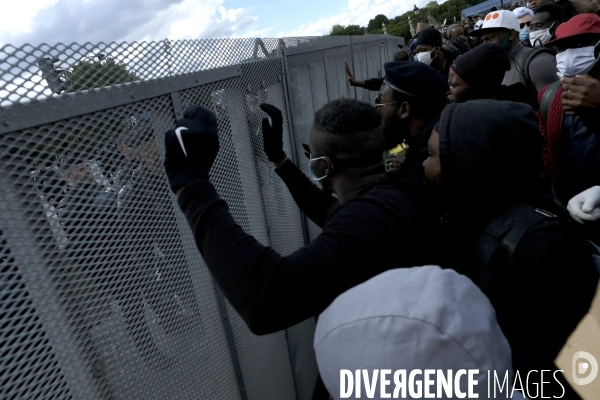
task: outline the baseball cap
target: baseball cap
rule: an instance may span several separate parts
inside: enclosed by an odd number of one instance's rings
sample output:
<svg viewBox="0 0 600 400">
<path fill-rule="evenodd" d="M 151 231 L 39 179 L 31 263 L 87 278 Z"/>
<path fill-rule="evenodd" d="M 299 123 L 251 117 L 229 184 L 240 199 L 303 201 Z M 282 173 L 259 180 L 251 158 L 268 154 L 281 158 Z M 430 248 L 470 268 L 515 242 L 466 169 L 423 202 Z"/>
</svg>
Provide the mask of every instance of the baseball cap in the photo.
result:
<svg viewBox="0 0 600 400">
<path fill-rule="evenodd" d="M 579 14 L 573 17 L 568 21 L 559 25 L 555 33 L 555 39 L 550 41 L 545 44 L 545 47 L 561 45 L 560 44 L 573 37 L 581 35 L 600 34 L 600 15 L 587 13 L 585 14 Z"/>
<path fill-rule="evenodd" d="M 497 11 L 493 11 L 487 14 L 483 21 L 482 27 L 475 32 L 477 35 L 481 35 L 484 31 L 494 29 L 508 29 L 518 31 L 520 31 L 520 25 L 517 17 L 512 11 L 504 10 L 499 10 Z"/>
<path fill-rule="evenodd" d="M 506 370 L 512 383 L 511 352 L 509 344 L 497 322 L 494 309 L 488 299 L 471 280 L 451 269 L 441 269 L 437 265 L 389 270 L 343 293 L 319 316 L 315 332 L 314 343 L 318 367 L 324 383 L 330 394 L 337 399 L 340 387 L 340 370 L 345 369 L 352 371 L 365 368 L 371 376 L 373 369 L 384 369 L 413 371 L 430 369 L 441 370 L 478 369 L 480 373 L 474 377 L 480 382 L 474 388 L 480 397 L 487 397 L 487 371 L 496 371 L 504 376 Z"/>
</svg>

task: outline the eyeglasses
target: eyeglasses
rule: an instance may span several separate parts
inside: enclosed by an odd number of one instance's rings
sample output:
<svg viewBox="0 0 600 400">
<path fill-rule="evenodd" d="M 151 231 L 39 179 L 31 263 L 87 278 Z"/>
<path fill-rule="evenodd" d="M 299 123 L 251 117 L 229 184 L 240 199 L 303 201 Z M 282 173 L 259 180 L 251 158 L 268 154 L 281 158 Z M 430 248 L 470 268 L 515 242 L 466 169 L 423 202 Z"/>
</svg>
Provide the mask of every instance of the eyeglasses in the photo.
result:
<svg viewBox="0 0 600 400">
<path fill-rule="evenodd" d="M 375 99 L 375 107 L 377 107 L 387 105 L 395 104 L 398 102 L 386 103 L 382 103 L 381 96 L 382 95 L 378 95 Z"/>
<path fill-rule="evenodd" d="M 520 23 L 520 28 L 523 29 L 524 29 L 525 25 L 526 26 L 530 27 L 531 23 L 531 21 L 526 21 L 528 22 Z"/>
<path fill-rule="evenodd" d="M 309 177 L 314 181 L 318 181 L 323 179 L 327 177 L 329 172 L 325 172 L 322 176 L 320 171 L 315 171 L 313 167 L 313 163 L 314 161 L 323 160 L 327 163 L 328 163 L 328 167 L 324 170 L 326 171 L 333 170 L 333 165 L 329 157 L 325 156 L 321 156 L 323 157 L 311 158 L 309 159 L 308 163 L 308 167 Z"/>
</svg>

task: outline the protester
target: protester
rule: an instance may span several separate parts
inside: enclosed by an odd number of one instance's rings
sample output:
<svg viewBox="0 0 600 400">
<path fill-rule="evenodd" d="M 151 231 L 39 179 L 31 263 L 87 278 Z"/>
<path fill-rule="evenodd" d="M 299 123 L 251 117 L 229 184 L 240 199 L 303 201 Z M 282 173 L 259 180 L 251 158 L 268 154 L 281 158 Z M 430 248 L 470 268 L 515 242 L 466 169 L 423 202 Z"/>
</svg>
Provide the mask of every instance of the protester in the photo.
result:
<svg viewBox="0 0 600 400">
<path fill-rule="evenodd" d="M 542 46 L 554 38 L 556 30 L 564 20 L 564 13 L 561 7 L 554 3 L 548 3 L 537 7 L 531 22 L 531 27 L 530 40 L 533 47 Z"/>
<path fill-rule="evenodd" d="M 552 201 L 548 184 L 540 175 L 542 164 L 542 141 L 539 135 L 534 110 L 524 104 L 489 100 L 474 100 L 460 104 L 452 104 L 445 108 L 429 140 L 429 157 L 423 164 L 431 198 L 438 202 L 442 232 L 440 242 L 447 257 L 445 265 L 471 278 L 489 298 L 496 311 L 498 322 L 512 347 L 513 367 L 524 376 L 531 370 L 556 370 L 552 362 L 571 333 L 588 310 L 598 281 L 591 260 L 591 253 L 586 242 L 568 223 L 568 217 Z M 546 395 L 562 396 L 562 388 L 555 381 L 544 389 Z"/>
<path fill-rule="evenodd" d="M 519 33 L 520 27 L 516 15 L 512 12 L 504 10 L 500 10 L 488 14 L 481 29 L 474 32 L 480 36 L 483 42 L 488 42 L 497 44 L 509 53 L 511 61 L 511 68 L 505 75 L 503 84 L 508 86 L 521 81 L 524 84 L 534 92 L 538 91 L 548 84 L 558 80 L 556 73 L 556 61 L 554 56 L 546 52 L 531 54 L 529 53 L 535 50 L 527 48 L 520 43 L 518 31 Z"/>
<path fill-rule="evenodd" d="M 459 50 L 461 54 L 468 52 L 470 48 L 467 38 L 465 34 L 465 28 L 458 24 L 453 24 L 448 27 L 444 33 L 448 40 L 446 44 L 453 46 Z"/>
<path fill-rule="evenodd" d="M 537 97 L 532 93 L 521 83 L 516 83 L 510 86 L 503 86 L 502 82 L 506 71 L 510 69 L 510 62 L 507 53 L 497 45 L 492 43 L 484 43 L 466 54 L 456 59 L 451 68 L 448 82 L 450 89 L 448 97 L 452 102 L 458 103 L 476 99 L 490 99 L 516 101 L 528 104 L 537 111 L 538 106 Z"/>
<path fill-rule="evenodd" d="M 436 28 L 427 28 L 419 33 L 413 53 L 414 60 L 429 65 L 439 72 L 443 77 L 447 79 L 450 66 L 456 57 L 460 56 L 460 51 L 453 46 L 449 45 L 443 48 L 441 34 Z"/>
<path fill-rule="evenodd" d="M 386 149 L 391 149 L 402 143 L 408 146 L 404 161 L 394 172 L 394 176 L 403 179 L 409 179 L 421 186 L 424 181 L 421 163 L 427 156 L 427 141 L 435 120 L 447 103 L 448 84 L 434 69 L 422 63 L 393 62 L 384 64 L 385 76 L 384 82 L 376 99 L 376 106 L 381 114 Z M 387 165 L 391 164 L 395 167 L 396 157 L 391 157 L 386 161 Z"/>
<path fill-rule="evenodd" d="M 535 11 L 538 6 L 548 3 L 550 3 L 553 1 L 551 0 L 530 0 L 528 3 L 528 7 L 533 11 Z"/>
<path fill-rule="evenodd" d="M 216 116 L 203 107 L 188 108 L 174 130 L 167 131 L 165 138 L 166 151 L 165 168 L 172 191 L 177 194 L 179 205 L 190 223 L 198 247 L 209 270 L 229 301 L 254 333 L 267 334 L 287 328 L 321 312 L 342 292 L 390 268 L 405 267 L 424 264 L 423 236 L 416 188 L 409 182 L 387 179 L 381 164 L 384 145 L 381 133 L 381 116 L 372 106 L 355 100 L 339 99 L 328 103 L 316 113 L 309 141 L 309 169 L 312 179 L 320 182 L 324 190 L 319 189 L 288 159 L 283 149 L 283 115 L 273 106 L 262 104 L 261 108 L 269 114 L 272 124 L 265 118 L 263 122 L 264 146 L 268 159 L 276 165 L 276 171 L 286 184 L 300 209 L 323 230 L 321 234 L 308 245 L 286 256 L 260 243 L 236 225 L 225 204 L 207 178 L 219 148 Z M 403 257 L 397 257 L 400 249 Z"/>
<path fill-rule="evenodd" d="M 315 333 L 314 345 L 319 371 L 330 394 L 335 399 L 341 399 L 340 387 L 351 398 L 385 398 L 386 391 L 390 396 L 396 387 L 393 376 L 397 371 L 406 370 L 404 391 L 394 398 L 423 398 L 425 390 L 430 393 L 445 393 L 435 377 L 430 387 L 418 389 L 415 397 L 409 390 L 408 376 L 411 372 L 431 370 L 446 374 L 451 370 L 453 380 L 459 370 L 478 370 L 474 377 L 473 395 L 488 399 L 488 371 L 493 380 L 494 373 L 503 378 L 508 371 L 508 383 L 502 393 L 497 392 L 495 398 L 510 398 L 512 382 L 511 349 L 496 320 L 495 312 L 486 296 L 466 277 L 451 270 L 444 270 L 436 266 L 425 266 L 406 269 L 394 269 L 383 273 L 341 294 L 319 317 Z M 371 388 L 375 395 L 369 395 L 362 379 L 350 386 L 346 377 L 341 372 L 348 369 L 353 376 L 356 370 L 366 370 L 371 378 L 377 369 L 380 377 Z M 391 371 L 388 387 L 382 385 L 381 372 L 387 369 Z M 460 392 L 467 394 L 467 378 L 458 379 Z M 450 398 L 455 398 L 456 389 L 452 386 Z M 513 398 L 522 398 L 517 389 Z"/>
<path fill-rule="evenodd" d="M 532 18 L 534 14 L 533 11 L 526 7 L 519 7 L 512 11 L 517 18 L 520 27 L 519 36 L 520 41 L 526 46 L 531 47 L 529 41 L 529 37 L 531 29 L 530 27 Z"/>
<path fill-rule="evenodd" d="M 545 45 L 558 47 L 557 62 L 558 71 L 563 75 L 559 84 L 551 85 L 539 93 L 541 108 L 538 114 L 540 121 L 540 129 L 546 143 L 545 152 L 545 163 L 558 198 L 563 204 L 567 204 L 569 200 L 579 193 L 591 187 L 600 185 L 600 120 L 597 115 L 600 108 L 600 63 L 598 62 L 600 49 L 600 17 L 595 14 L 580 14 L 558 27 L 555 34 L 556 38 Z M 589 238 L 600 245 L 600 231 L 588 231 Z"/>
</svg>

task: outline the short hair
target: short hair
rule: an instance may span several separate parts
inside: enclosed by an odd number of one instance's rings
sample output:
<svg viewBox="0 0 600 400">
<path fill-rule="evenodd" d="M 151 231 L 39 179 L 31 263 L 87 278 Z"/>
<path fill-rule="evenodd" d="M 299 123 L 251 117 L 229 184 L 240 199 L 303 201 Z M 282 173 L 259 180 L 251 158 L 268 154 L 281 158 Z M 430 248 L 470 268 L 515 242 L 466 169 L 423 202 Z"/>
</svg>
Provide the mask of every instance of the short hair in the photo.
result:
<svg viewBox="0 0 600 400">
<path fill-rule="evenodd" d="M 564 11 L 562 7 L 555 3 L 545 3 L 535 8 L 534 14 L 538 14 L 544 12 L 548 12 L 550 15 L 552 21 L 557 21 L 564 22 Z"/>
<path fill-rule="evenodd" d="M 401 50 L 395 53 L 393 57 L 394 61 L 408 61 L 409 59 L 409 55 L 407 50 L 403 49 L 401 49 Z"/>
<path fill-rule="evenodd" d="M 316 112 L 313 126 L 315 130 L 328 134 L 325 151 L 329 157 L 348 159 L 367 159 L 374 162 L 380 160 L 385 147 L 381 127 L 382 122 L 380 113 L 370 104 L 353 99 L 337 99 L 326 104 Z"/>
</svg>

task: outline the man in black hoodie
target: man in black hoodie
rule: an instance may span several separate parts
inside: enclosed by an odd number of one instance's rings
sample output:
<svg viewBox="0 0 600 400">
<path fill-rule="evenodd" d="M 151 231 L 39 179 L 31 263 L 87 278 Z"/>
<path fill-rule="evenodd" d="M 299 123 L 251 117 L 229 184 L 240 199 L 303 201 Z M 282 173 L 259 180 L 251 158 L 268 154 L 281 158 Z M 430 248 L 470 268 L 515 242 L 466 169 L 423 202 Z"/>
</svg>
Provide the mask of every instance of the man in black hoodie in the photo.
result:
<svg viewBox="0 0 600 400">
<path fill-rule="evenodd" d="M 447 266 L 470 277 L 489 298 L 497 313 L 498 321 L 512 348 L 514 369 L 519 371 L 525 385 L 529 384 L 531 397 L 535 397 L 533 382 L 539 382 L 539 370 L 555 370 L 553 360 L 588 309 L 594 294 L 597 279 L 586 242 L 560 216 L 561 212 L 548 197 L 548 183 L 539 173 L 542 167 L 542 142 L 539 137 L 535 114 L 529 106 L 519 103 L 484 100 L 474 100 L 465 103 L 448 105 L 442 114 L 429 139 L 429 156 L 423 164 L 426 178 L 433 198 L 439 201 L 441 228 Z M 544 387 L 544 395 L 562 396 L 562 387 L 547 373 L 543 381 L 552 381 Z M 528 371 L 538 370 L 537 377 L 525 382 Z"/>
<path fill-rule="evenodd" d="M 309 244 L 286 256 L 281 255 L 244 232 L 228 212 L 227 206 L 207 178 L 219 148 L 216 115 L 203 107 L 189 107 L 177 124 L 177 128 L 166 133 L 165 169 L 172 189 L 178 196 L 178 203 L 188 220 L 203 258 L 213 277 L 229 301 L 255 334 L 267 334 L 287 328 L 320 313 L 342 292 L 388 269 L 424 265 L 421 214 L 416 195 L 417 189 L 412 183 L 387 179 L 381 164 L 381 157 L 384 149 L 381 131 L 381 117 L 372 106 L 355 100 L 339 99 L 327 104 L 316 113 L 309 142 L 311 178 L 320 181 L 324 190 L 319 189 L 288 159 L 282 148 L 282 132 L 283 116 L 275 107 L 264 104 L 260 106 L 271 116 L 272 124 L 263 119 L 263 134 L 270 139 L 265 141 L 265 151 L 269 160 L 277 166 L 277 172 L 287 185 L 301 210 L 322 229 L 322 233 Z M 399 260 L 397 255 L 400 250 L 403 255 Z"/>
</svg>

